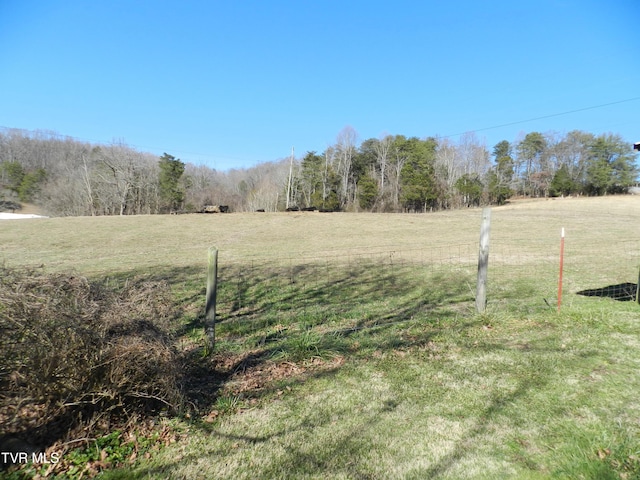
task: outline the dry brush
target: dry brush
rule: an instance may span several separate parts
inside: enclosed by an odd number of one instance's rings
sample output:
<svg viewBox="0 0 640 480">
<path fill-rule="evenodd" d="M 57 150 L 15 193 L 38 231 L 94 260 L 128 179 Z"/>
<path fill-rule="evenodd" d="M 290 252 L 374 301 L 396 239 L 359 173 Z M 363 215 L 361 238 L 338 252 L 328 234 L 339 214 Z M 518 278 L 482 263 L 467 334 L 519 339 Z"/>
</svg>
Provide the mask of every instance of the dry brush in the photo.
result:
<svg viewBox="0 0 640 480">
<path fill-rule="evenodd" d="M 167 283 L 133 280 L 118 290 L 74 274 L 46 274 L 40 271 L 0 268 L 0 351 L 4 352 L 0 360 L 0 436 L 17 435 L 42 446 L 67 438 L 79 429 L 86 433 L 102 421 L 131 418 L 157 413 L 161 409 L 178 410 L 182 404 L 180 358 L 174 346 L 176 313 Z"/>
</svg>

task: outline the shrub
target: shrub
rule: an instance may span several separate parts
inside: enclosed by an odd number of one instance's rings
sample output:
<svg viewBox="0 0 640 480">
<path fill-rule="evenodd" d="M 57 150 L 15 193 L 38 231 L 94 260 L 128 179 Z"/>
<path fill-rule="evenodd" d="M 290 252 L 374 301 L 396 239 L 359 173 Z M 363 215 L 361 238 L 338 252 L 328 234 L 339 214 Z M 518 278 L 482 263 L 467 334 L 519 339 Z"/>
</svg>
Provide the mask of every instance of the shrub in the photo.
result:
<svg viewBox="0 0 640 480">
<path fill-rule="evenodd" d="M 76 426 L 87 428 L 96 424 L 98 418 L 109 420 L 115 416 L 136 417 L 152 414 L 162 409 L 177 411 L 182 403 L 179 357 L 173 345 L 175 331 L 172 325 L 176 315 L 168 286 L 165 282 L 135 280 L 118 289 L 109 288 L 102 282 L 92 282 L 81 276 L 70 274 L 46 274 L 33 270 L 19 270 L 0 267 L 0 429 L 0 435 L 18 434 L 34 443 L 47 444 L 64 437 Z"/>
</svg>

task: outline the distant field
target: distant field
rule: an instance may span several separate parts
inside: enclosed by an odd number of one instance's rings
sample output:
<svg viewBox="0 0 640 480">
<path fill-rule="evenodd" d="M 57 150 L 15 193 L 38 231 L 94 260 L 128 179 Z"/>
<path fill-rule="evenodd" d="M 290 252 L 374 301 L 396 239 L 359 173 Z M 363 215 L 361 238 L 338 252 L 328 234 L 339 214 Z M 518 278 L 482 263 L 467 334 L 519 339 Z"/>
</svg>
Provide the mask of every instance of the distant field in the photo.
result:
<svg viewBox="0 0 640 480">
<path fill-rule="evenodd" d="M 96 275 L 159 266 L 188 266 L 205 264 L 207 248 L 215 244 L 220 250 L 222 259 L 236 262 L 256 258 L 319 256 L 335 253 L 365 253 L 388 250 L 405 251 L 432 250 L 437 247 L 478 243 L 481 209 L 469 209 L 428 214 L 367 214 L 302 212 L 298 213 L 253 213 L 91 217 L 75 217 L 6 221 L 0 224 L 0 259 L 11 265 L 42 265 L 51 270 L 75 269 L 84 274 Z M 600 198 L 575 198 L 521 201 L 492 209 L 492 241 L 497 253 L 503 248 L 521 248 L 523 252 L 556 254 L 561 227 L 566 227 L 568 247 L 612 254 L 611 248 L 622 241 L 640 239 L 640 196 L 611 196 Z"/>
<path fill-rule="evenodd" d="M 634 302 L 576 295 L 578 291 L 637 281 L 640 264 L 640 196 L 519 201 L 492 210 L 488 313 L 477 315 L 473 308 L 481 209 L 418 214 L 278 213 L 39 219 L 0 222 L 0 260 L 8 266 L 44 266 L 45 271 L 74 270 L 89 277 L 121 279 L 140 274 L 169 280 L 188 328 L 179 348 L 192 349 L 200 345 L 207 249 L 214 244 L 220 249 L 220 304 L 215 355 L 198 360 L 202 377 L 188 379 L 201 398 L 209 398 L 200 418 L 169 420 L 182 439 L 149 459 L 110 473 L 106 478 L 455 478 L 640 478 L 640 402 L 636 399 L 640 386 L 640 307 Z M 565 228 L 565 297 L 561 313 L 555 312 L 561 228 Z"/>
<path fill-rule="evenodd" d="M 481 208 L 423 214 L 320 213 L 316 212 L 210 214 L 57 218 L 5 221 L 0 222 L 0 260 L 9 266 L 44 266 L 45 271 L 73 271 L 93 277 L 145 274 L 159 275 L 162 270 L 189 270 L 195 275 L 204 275 L 207 251 L 210 246 L 218 246 L 222 277 L 234 274 L 237 268 L 258 264 L 295 265 L 316 262 L 331 264 L 361 260 L 456 265 L 473 275 L 477 259 Z M 640 196 L 611 196 L 600 198 L 573 198 L 520 201 L 492 209 L 490 275 L 494 285 L 538 277 L 546 286 L 546 297 L 554 292 L 559 260 L 560 229 L 564 226 L 566 233 L 565 285 L 568 291 L 602 287 L 607 283 L 635 282 L 640 261 Z"/>
</svg>

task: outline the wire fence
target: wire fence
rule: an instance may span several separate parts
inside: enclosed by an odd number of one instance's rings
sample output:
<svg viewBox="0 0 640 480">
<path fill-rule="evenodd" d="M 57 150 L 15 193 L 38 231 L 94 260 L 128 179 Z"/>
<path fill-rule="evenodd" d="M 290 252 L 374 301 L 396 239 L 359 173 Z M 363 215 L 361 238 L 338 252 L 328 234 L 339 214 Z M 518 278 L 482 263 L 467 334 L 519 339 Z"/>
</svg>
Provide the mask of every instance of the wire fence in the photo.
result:
<svg viewBox="0 0 640 480">
<path fill-rule="evenodd" d="M 219 310 L 221 320 L 231 322 L 265 321 L 272 324 L 296 322 L 312 325 L 330 324 L 333 319 L 344 328 L 345 323 L 355 328 L 379 324 L 373 317 L 387 321 L 410 319 L 409 312 L 445 310 L 449 312 L 456 306 L 471 314 L 475 297 L 479 245 L 475 242 L 415 248 L 371 247 L 364 249 L 281 256 L 247 258 L 241 262 L 222 263 L 219 270 L 220 287 Z M 515 235 L 491 238 L 488 281 L 488 308 L 531 302 L 556 308 L 560 267 L 560 234 L 555 241 L 537 241 Z M 565 243 L 563 268 L 564 304 L 570 304 L 580 297 L 600 297 L 618 300 L 636 300 L 638 273 L 640 262 L 640 239 L 628 239 L 602 245 Z"/>
</svg>

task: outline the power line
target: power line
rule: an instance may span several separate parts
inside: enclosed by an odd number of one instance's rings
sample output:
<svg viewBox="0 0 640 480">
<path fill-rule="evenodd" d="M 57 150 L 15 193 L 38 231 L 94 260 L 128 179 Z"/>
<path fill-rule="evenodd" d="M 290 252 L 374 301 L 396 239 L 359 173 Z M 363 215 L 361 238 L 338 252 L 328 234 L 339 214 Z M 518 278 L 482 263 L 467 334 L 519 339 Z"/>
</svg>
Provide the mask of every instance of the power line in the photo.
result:
<svg viewBox="0 0 640 480">
<path fill-rule="evenodd" d="M 618 104 L 640 100 L 640 97 L 633 97 L 633 98 L 597 105 L 582 108 L 578 109 L 531 118 L 529 119 L 516 121 L 498 125 L 476 129 L 468 130 L 463 132 L 443 136 L 439 138 L 446 138 L 455 137 L 470 132 L 479 132 L 511 126 L 526 123 L 533 121 L 556 117 L 605 107 Z"/>
<path fill-rule="evenodd" d="M 585 111 L 597 109 L 619 104 L 640 100 L 640 96 L 631 98 L 602 104 L 535 117 L 477 129 L 469 129 L 462 132 L 442 136 L 438 135 L 438 138 L 447 138 L 456 137 L 471 132 L 481 132 L 535 121 L 562 116 Z M 40 133 L 50 137 L 58 138 L 63 140 L 68 139 L 80 142 L 84 142 L 102 144 L 106 142 L 79 138 L 47 130 L 32 130 L 2 126 L 0 126 L 0 130 L 8 131 L 17 131 L 32 135 Z M 197 156 L 212 160 L 216 163 L 216 158 L 220 159 L 233 160 L 244 162 L 245 160 L 229 156 L 203 153 L 190 152 L 181 150 L 128 144 L 122 140 L 125 145 L 139 149 L 152 149 L 158 151 L 162 150 L 165 151 L 170 150 L 179 154 L 184 154 Z"/>
</svg>

